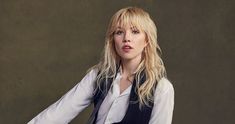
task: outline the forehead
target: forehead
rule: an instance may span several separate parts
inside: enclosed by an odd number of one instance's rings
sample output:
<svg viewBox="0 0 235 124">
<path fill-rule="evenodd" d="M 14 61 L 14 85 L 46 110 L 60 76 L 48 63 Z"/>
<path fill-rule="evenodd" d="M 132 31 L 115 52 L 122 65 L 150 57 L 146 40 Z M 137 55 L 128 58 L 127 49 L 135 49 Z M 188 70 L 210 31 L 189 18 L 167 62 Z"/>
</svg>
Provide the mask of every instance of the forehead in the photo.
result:
<svg viewBox="0 0 235 124">
<path fill-rule="evenodd" d="M 126 21 L 120 20 L 115 24 L 114 25 L 115 29 L 129 29 L 127 28 L 133 29 L 137 29 L 142 30 L 141 25 L 140 27 L 140 23 L 139 25 L 136 21 L 132 20 Z"/>
</svg>

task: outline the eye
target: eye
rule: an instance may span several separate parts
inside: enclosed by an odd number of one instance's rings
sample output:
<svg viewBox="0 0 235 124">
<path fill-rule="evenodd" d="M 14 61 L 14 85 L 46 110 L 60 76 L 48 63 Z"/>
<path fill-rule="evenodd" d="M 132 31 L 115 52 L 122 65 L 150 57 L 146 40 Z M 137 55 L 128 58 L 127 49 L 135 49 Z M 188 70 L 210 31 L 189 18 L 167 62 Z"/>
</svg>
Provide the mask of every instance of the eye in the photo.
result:
<svg viewBox="0 0 235 124">
<path fill-rule="evenodd" d="M 133 30 L 132 33 L 134 34 L 138 34 L 141 33 L 137 30 Z"/>
<path fill-rule="evenodd" d="M 119 30 L 118 30 L 114 32 L 116 33 L 114 34 L 120 35 L 124 33 L 123 31 Z"/>
</svg>

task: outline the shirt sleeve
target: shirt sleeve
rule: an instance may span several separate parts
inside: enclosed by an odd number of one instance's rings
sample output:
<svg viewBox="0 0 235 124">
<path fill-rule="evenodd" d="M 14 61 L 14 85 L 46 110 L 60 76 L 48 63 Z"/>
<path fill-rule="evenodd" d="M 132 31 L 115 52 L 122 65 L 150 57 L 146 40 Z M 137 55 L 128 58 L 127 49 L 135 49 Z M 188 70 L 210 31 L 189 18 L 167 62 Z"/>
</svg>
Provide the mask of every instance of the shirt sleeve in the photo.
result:
<svg viewBox="0 0 235 124">
<path fill-rule="evenodd" d="M 57 101 L 53 104 L 40 113 L 29 122 L 27 123 L 30 124 L 67 124 L 84 109 L 91 103 L 93 94 L 94 86 L 93 84 L 95 80 L 97 75 L 97 71 L 93 69 L 76 85 L 64 95 Z"/>
<path fill-rule="evenodd" d="M 174 105 L 174 90 L 173 86 L 168 79 L 164 78 L 162 78 L 159 82 L 156 89 L 154 96 L 155 97 L 154 102 L 154 106 L 152 111 L 151 118 L 149 122 L 149 124 L 171 124 L 172 122 L 173 113 Z"/>
</svg>

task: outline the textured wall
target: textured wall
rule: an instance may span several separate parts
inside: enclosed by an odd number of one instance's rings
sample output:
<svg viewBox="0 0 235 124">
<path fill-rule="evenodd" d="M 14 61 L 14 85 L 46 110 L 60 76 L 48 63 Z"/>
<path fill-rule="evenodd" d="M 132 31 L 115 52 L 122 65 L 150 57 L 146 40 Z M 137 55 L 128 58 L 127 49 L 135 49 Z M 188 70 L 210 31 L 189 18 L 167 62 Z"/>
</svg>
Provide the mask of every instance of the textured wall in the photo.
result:
<svg viewBox="0 0 235 124">
<path fill-rule="evenodd" d="M 158 25 L 159 43 L 163 51 L 163 59 L 165 63 L 169 78 L 175 87 L 175 108 L 173 120 L 173 124 L 234 124 L 235 98 L 234 82 L 235 66 L 234 68 L 235 59 L 234 26 L 235 28 L 234 11 L 234 0 L 176 0 L 178 1 L 148 0 L 144 1 L 136 0 L 117 1 L 107 0 L 96 1 L 86 0 L 0 0 L 0 124 L 22 124 L 28 121 L 41 111 L 54 102 L 80 81 L 85 74 L 87 69 L 98 62 L 104 43 L 104 36 L 107 25 L 111 15 L 119 9 L 128 6 L 138 6 L 143 8 L 149 12 Z M 83 124 L 85 123 L 91 110 L 91 106 L 74 119 L 72 123 Z"/>
</svg>

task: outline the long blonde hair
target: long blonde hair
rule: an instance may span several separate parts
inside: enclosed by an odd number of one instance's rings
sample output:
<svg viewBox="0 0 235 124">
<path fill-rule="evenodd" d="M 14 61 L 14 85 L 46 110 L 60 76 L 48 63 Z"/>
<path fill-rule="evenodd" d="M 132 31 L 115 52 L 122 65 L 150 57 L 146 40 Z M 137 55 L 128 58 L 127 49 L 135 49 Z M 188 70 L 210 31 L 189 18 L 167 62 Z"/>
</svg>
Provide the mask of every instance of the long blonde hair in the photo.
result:
<svg viewBox="0 0 235 124">
<path fill-rule="evenodd" d="M 117 72 L 117 66 L 120 62 L 120 58 L 115 50 L 114 43 L 114 33 L 118 26 L 122 27 L 128 24 L 135 26 L 145 32 L 148 45 L 144 49 L 142 55 L 142 59 L 137 69 L 135 77 L 136 81 L 137 81 L 136 86 L 136 90 L 140 104 L 141 105 L 149 105 L 148 103 L 149 101 L 153 102 L 153 93 L 158 82 L 162 77 L 166 77 L 166 73 L 164 65 L 160 55 L 162 53 L 160 48 L 157 42 L 157 31 L 156 27 L 154 23 L 147 12 L 146 12 L 140 8 L 134 7 L 128 7 L 120 10 L 113 15 L 111 19 L 106 33 L 104 50 L 103 55 L 99 63 L 90 69 L 98 69 L 99 73 L 97 76 L 97 88 L 101 87 L 100 86 L 100 80 L 104 78 L 113 78 Z M 140 73 L 144 70 L 146 77 L 145 82 L 141 85 L 139 85 L 140 77 Z"/>
</svg>

